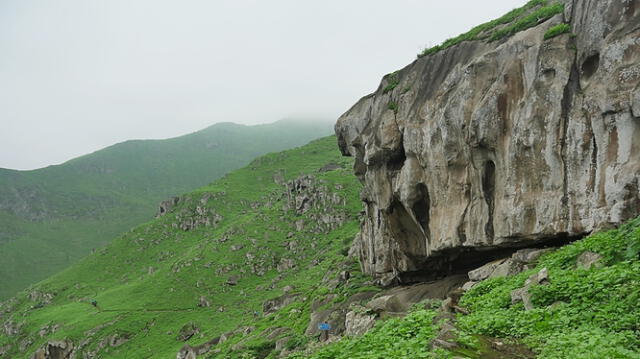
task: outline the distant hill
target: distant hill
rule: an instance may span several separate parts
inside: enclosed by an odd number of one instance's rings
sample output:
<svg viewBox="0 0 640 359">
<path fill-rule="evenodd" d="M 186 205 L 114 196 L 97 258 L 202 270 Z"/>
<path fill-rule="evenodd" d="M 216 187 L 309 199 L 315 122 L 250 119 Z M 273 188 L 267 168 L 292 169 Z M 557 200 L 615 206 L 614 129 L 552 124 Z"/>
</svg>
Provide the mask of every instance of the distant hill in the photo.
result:
<svg viewBox="0 0 640 359">
<path fill-rule="evenodd" d="M 53 339 L 69 343 L 77 358 L 176 358 L 176 354 L 185 344 L 198 345 L 243 326 L 254 325 L 252 338 L 229 334 L 226 350 L 216 357 L 214 351 L 197 358 L 264 358 L 264 355 L 250 355 L 252 350 L 265 344 L 267 334 L 262 331 L 277 324 L 281 335 L 293 335 L 301 341 L 308 322 L 311 301 L 329 294 L 325 278 L 333 279 L 342 271 L 349 270 L 349 285 L 339 282 L 332 287 L 343 298 L 368 288 L 360 285 L 366 278 L 359 274 L 356 261 L 345 256 L 358 227 L 359 213 L 362 207 L 358 194 L 362 187 L 351 173 L 352 159 L 341 156 L 336 146 L 336 136 L 330 136 L 291 150 L 265 155 L 209 184 L 181 195 L 167 207 L 163 215 L 126 232 L 96 252 L 0 304 L 0 358 L 30 358 L 40 348 Z M 243 338 L 251 340 L 240 344 L 249 352 L 232 354 L 226 351 Z M 270 301 L 284 292 L 289 292 L 290 299 Z M 69 358 L 68 352 L 55 358 Z"/>
<path fill-rule="evenodd" d="M 161 200 L 209 183 L 230 171 L 244 166 L 257 156 L 298 146 L 332 132 L 331 122 L 282 120 L 271 124 L 248 126 L 229 123 L 220 123 L 191 134 L 166 140 L 137 140 L 127 141 L 69 161 L 63 164 L 30 171 L 0 169 L 0 279 L 0 299 L 8 297 L 19 290 L 64 268 L 87 254 L 94 248 L 103 246 L 120 233 L 138 224 L 152 219 Z"/>
</svg>

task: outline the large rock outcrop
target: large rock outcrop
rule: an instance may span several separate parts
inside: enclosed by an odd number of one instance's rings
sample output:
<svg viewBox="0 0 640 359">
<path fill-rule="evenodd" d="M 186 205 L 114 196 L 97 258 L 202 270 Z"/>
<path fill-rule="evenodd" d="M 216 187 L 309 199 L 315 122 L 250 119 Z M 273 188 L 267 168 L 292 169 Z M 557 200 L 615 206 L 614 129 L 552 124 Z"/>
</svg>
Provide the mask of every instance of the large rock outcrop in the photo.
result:
<svg viewBox="0 0 640 359">
<path fill-rule="evenodd" d="M 478 257 L 478 251 L 525 246 L 555 239 L 581 236 L 596 229 L 621 222 L 640 213 L 640 0 L 565 0 L 565 12 L 501 41 L 466 41 L 437 53 L 420 58 L 401 70 L 385 77 L 376 92 L 363 98 L 341 117 L 335 126 L 342 154 L 356 157 L 355 172 L 364 184 L 362 196 L 366 213 L 356 245 L 365 271 L 375 275 L 383 282 L 406 281 L 436 273 L 446 267 Z M 563 22 L 570 24 L 572 33 L 544 40 L 548 28 Z"/>
</svg>

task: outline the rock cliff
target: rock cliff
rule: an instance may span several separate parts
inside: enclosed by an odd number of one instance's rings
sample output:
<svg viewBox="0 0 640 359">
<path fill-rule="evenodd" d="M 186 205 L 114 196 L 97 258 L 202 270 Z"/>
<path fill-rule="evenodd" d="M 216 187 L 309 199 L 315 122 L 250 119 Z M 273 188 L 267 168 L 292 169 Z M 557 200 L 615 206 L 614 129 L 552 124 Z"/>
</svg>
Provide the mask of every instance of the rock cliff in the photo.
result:
<svg viewBox="0 0 640 359">
<path fill-rule="evenodd" d="M 356 244 L 364 270 L 376 276 L 383 283 L 406 282 L 435 275 L 446 267 L 470 261 L 493 251 L 582 236 L 599 228 L 619 223 L 640 214 L 640 0 L 564 0 L 564 12 L 499 41 L 465 41 L 436 53 L 421 57 L 403 69 L 384 77 L 376 92 L 361 99 L 337 121 L 336 130 L 342 154 L 355 157 L 355 172 L 364 185 L 362 196 L 366 212 Z M 545 40 L 549 28 L 562 23 L 570 24 L 571 32 Z"/>
</svg>

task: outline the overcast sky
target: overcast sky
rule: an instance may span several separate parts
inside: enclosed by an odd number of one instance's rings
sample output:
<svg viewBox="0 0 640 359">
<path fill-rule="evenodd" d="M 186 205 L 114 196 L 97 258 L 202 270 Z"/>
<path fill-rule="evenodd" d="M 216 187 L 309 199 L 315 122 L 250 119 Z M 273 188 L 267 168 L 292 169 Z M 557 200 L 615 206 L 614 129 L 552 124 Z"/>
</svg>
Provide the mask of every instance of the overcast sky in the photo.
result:
<svg viewBox="0 0 640 359">
<path fill-rule="evenodd" d="M 408 0 L 326 0 L 318 1 L 284 0 L 0 0 L 0 168 L 31 169 L 58 163 L 127 139 L 176 137 L 224 121 L 251 124 L 271 122 L 284 118 L 326 118 L 334 120 L 359 98 L 375 90 L 382 76 L 410 63 L 424 46 L 434 45 L 523 4 L 525 0 L 456 1 Z"/>
</svg>

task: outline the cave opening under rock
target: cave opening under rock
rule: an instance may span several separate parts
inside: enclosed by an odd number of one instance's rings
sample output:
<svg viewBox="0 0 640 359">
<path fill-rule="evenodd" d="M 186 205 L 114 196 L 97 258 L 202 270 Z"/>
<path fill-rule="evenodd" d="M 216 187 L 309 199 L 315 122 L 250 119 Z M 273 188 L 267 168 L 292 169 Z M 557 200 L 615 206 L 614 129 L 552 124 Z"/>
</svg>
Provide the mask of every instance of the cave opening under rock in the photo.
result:
<svg viewBox="0 0 640 359">
<path fill-rule="evenodd" d="M 539 239 L 535 241 L 527 240 L 504 244 L 500 246 L 482 247 L 471 247 L 448 249 L 436 252 L 432 252 L 429 258 L 422 261 L 419 270 L 407 272 L 399 273 L 397 278 L 398 284 L 409 284 L 436 280 L 450 276 L 455 275 L 465 274 L 490 262 L 509 257 L 514 253 L 519 250 L 527 248 L 545 248 L 560 247 L 581 239 L 585 237 L 588 233 L 573 235 L 566 233 L 561 233 L 558 235 Z M 413 258 L 417 263 L 421 261 L 420 258 Z"/>
</svg>

